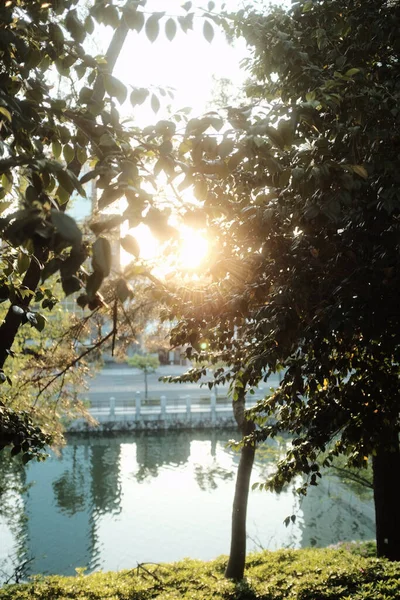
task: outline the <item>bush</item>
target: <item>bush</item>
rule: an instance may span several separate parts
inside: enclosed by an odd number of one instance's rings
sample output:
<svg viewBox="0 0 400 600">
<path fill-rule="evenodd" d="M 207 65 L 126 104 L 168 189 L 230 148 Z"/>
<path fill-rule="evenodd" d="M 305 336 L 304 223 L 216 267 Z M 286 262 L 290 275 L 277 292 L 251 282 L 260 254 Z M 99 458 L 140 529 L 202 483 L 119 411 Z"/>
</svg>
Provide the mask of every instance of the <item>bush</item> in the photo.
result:
<svg viewBox="0 0 400 600">
<path fill-rule="evenodd" d="M 385 600 L 400 598 L 400 564 L 380 559 L 364 557 L 344 549 L 309 549 L 305 550 L 282 550 L 275 552 L 266 551 L 249 555 L 247 563 L 247 579 L 239 584 L 224 579 L 226 556 L 207 562 L 188 559 L 172 564 L 143 564 L 132 570 L 116 572 L 96 573 L 86 576 L 78 568 L 76 577 L 53 576 L 36 578 L 28 584 L 7 586 L 0 590 L 0 600 L 57 600 L 148 600 L 153 599 L 230 600 Z"/>
</svg>

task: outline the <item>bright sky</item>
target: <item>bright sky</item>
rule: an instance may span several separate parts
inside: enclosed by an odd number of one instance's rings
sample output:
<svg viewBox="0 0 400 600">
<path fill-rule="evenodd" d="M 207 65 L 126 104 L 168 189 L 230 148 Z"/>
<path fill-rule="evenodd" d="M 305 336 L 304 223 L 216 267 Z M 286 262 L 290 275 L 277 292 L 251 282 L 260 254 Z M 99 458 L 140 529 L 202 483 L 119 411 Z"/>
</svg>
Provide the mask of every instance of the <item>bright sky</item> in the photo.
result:
<svg viewBox="0 0 400 600">
<path fill-rule="evenodd" d="M 239 67 L 239 62 L 246 55 L 245 42 L 236 42 L 234 48 L 228 44 L 220 28 L 214 26 L 215 36 L 211 44 L 204 39 L 202 31 L 204 20 L 201 16 L 194 19 L 194 29 L 184 34 L 178 26 L 177 34 L 171 43 L 166 37 L 163 26 L 168 15 L 174 16 L 187 14 L 180 8 L 183 0 L 148 0 L 145 8 L 146 12 L 165 11 L 167 16 L 160 21 L 160 35 L 154 43 L 149 42 L 143 29 L 139 34 L 131 32 L 115 68 L 114 74 L 126 84 L 135 87 L 145 87 L 158 86 L 175 88 L 175 97 L 171 104 L 175 110 L 187 106 L 193 107 L 193 114 L 201 114 L 206 108 L 207 101 L 211 99 L 214 75 L 218 77 L 227 77 L 239 85 L 245 79 Z M 139 110 L 135 109 L 136 118 L 141 117 L 153 121 L 155 116 L 149 109 Z M 233 10 L 241 5 L 240 0 L 227 0 L 226 5 L 227 10 Z M 157 114 L 157 118 L 163 118 L 163 106 Z"/>
<path fill-rule="evenodd" d="M 247 54 L 244 40 L 236 40 L 233 46 L 228 43 L 220 27 L 213 25 L 215 36 L 210 44 L 203 36 L 204 17 L 201 10 L 194 8 L 199 14 L 194 20 L 193 31 L 182 32 L 179 25 L 174 39 L 170 42 L 165 36 L 164 25 L 167 18 L 187 14 L 181 7 L 183 0 L 148 0 L 144 9 L 147 14 L 164 10 L 167 14 L 160 21 L 160 34 L 153 44 L 147 39 L 144 29 L 139 33 L 131 31 L 121 53 L 113 74 L 128 86 L 129 92 L 131 87 L 141 87 L 153 89 L 157 93 L 158 86 L 174 88 L 174 100 L 157 94 L 161 101 L 161 108 L 155 115 L 148 100 L 141 106 L 132 109 L 128 99 L 120 109 L 121 113 L 133 116 L 137 124 L 144 126 L 168 117 L 168 109 L 173 112 L 184 107 L 192 107 L 192 116 L 198 116 L 210 109 L 207 104 L 211 101 L 216 78 L 228 78 L 239 88 L 246 78 L 246 73 L 240 69 L 240 62 Z M 201 271 L 204 264 L 209 258 L 209 245 L 204 232 L 180 228 L 180 249 L 177 262 L 184 271 Z M 152 236 L 146 226 L 143 225 L 129 232 L 135 236 L 140 245 L 142 258 L 151 260 L 156 259 L 160 251 L 158 241 Z M 110 27 L 101 27 L 101 36 L 96 39 L 96 44 L 105 51 L 111 37 L 112 31 Z M 242 0 L 225 0 L 225 9 L 230 12 L 240 9 L 244 3 Z M 122 251 L 121 258 L 123 264 L 132 259 L 128 254 Z M 208 0 L 193 2 L 194 7 L 207 6 Z M 214 11 L 218 13 L 221 2 L 216 0 Z M 253 0 L 255 6 L 257 1 Z M 265 1 L 260 3 L 266 5 Z"/>
<path fill-rule="evenodd" d="M 184 0 L 148 0 L 145 7 L 146 14 L 164 10 L 167 14 L 160 21 L 160 34 L 153 44 L 147 39 L 144 29 L 139 33 L 131 31 L 121 53 L 113 74 L 129 87 L 144 87 L 155 91 L 161 101 L 161 107 L 157 115 L 152 111 L 148 99 L 142 106 L 132 109 L 128 100 L 120 110 L 127 115 L 133 115 L 136 122 L 143 126 L 168 117 L 168 110 L 175 111 L 185 107 L 192 107 L 192 116 L 197 116 L 208 110 L 207 103 L 211 100 L 215 82 L 214 77 L 230 79 L 238 88 L 243 83 L 245 76 L 239 65 L 240 61 L 247 54 L 244 42 L 236 42 L 234 46 L 228 44 L 225 37 L 219 27 L 214 26 L 215 35 L 212 43 L 207 42 L 202 33 L 204 18 L 200 16 L 195 18 L 193 30 L 183 33 L 178 25 L 176 37 L 170 42 L 165 36 L 164 25 L 168 16 L 186 15 L 181 6 Z M 208 255 L 208 244 L 204 233 L 187 228 L 180 228 L 180 248 L 177 263 L 184 271 L 195 271 L 201 268 Z M 146 226 L 142 225 L 129 232 L 135 236 L 141 248 L 141 257 L 150 260 L 156 260 L 160 250 L 159 244 Z M 174 98 L 162 97 L 157 91 L 157 87 L 174 88 Z M 242 2 L 238 0 L 229 0 L 225 3 L 227 11 L 240 8 Z M 101 46 L 106 48 L 112 33 L 110 28 L 103 29 L 104 36 L 101 40 Z M 122 251 L 121 260 L 126 263 L 133 257 Z M 215 10 L 221 5 L 217 0 Z"/>
</svg>

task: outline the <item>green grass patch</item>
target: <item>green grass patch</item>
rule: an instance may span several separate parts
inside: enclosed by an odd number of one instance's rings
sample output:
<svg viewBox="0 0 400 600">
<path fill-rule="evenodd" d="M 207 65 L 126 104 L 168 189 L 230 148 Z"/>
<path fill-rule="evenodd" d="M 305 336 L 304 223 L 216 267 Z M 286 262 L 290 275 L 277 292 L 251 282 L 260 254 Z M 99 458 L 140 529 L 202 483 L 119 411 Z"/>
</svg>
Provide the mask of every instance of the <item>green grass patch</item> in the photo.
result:
<svg viewBox="0 0 400 600">
<path fill-rule="evenodd" d="M 0 600 L 148 600 L 152 599 L 175 600 L 181 599 L 200 600 L 285 600 L 398 600 L 400 596 L 400 563 L 391 563 L 385 560 L 363 556 L 358 545 L 357 554 L 345 548 L 267 551 L 249 555 L 245 580 L 238 585 L 223 578 L 227 557 L 222 557 L 209 562 L 188 559 L 172 564 L 144 564 L 134 569 L 117 572 L 97 573 L 86 575 L 80 573 L 75 577 L 63 577 L 59 576 L 37 577 L 27 584 L 6 586 L 0 590 Z"/>
</svg>

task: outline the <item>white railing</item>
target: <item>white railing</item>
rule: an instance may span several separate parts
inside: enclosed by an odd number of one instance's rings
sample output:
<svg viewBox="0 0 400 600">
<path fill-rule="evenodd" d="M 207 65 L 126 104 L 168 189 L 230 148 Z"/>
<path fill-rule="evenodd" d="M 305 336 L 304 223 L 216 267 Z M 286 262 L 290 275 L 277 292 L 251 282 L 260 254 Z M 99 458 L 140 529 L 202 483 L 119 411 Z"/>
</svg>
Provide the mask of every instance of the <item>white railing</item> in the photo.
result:
<svg viewBox="0 0 400 600">
<path fill-rule="evenodd" d="M 142 393 L 137 391 L 132 399 L 128 400 L 118 400 L 113 396 L 105 401 L 95 401 L 89 410 L 94 417 L 108 417 L 112 420 L 118 420 L 118 417 L 126 419 L 130 417 L 138 421 L 147 417 L 158 418 L 161 420 L 166 420 L 168 416 L 178 415 L 190 420 L 191 416 L 201 413 L 209 414 L 212 423 L 215 423 L 218 412 L 227 416 L 233 413 L 232 406 L 232 401 L 229 397 L 223 396 L 217 396 L 213 391 L 209 396 L 193 397 L 190 395 L 181 396 L 168 400 L 164 394 L 160 398 L 142 399 Z M 246 401 L 246 407 L 253 406 L 258 400 L 253 396 Z"/>
</svg>

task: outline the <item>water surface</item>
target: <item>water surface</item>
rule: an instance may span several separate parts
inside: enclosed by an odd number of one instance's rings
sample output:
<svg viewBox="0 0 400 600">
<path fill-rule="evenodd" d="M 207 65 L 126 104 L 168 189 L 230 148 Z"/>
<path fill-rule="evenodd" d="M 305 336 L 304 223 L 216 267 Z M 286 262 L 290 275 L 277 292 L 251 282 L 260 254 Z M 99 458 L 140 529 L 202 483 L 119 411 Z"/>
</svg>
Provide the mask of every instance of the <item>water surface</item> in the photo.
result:
<svg viewBox="0 0 400 600">
<path fill-rule="evenodd" d="M 3 509 L 0 513 L 0 568 L 7 574 L 29 561 L 22 569 L 26 574 L 43 573 L 75 574 L 75 567 L 85 567 L 90 571 L 97 569 L 112 570 L 135 567 L 139 562 L 175 561 L 188 556 L 207 560 L 229 552 L 231 511 L 239 455 L 226 447 L 228 440 L 237 435 L 235 431 L 179 432 L 171 432 L 103 437 L 71 436 L 66 447 L 43 463 L 28 463 L 27 467 L 2 465 L 2 477 L 7 483 L 8 489 L 3 498 Z M 325 546 L 346 540 L 375 538 L 372 494 L 358 495 L 336 478 L 328 477 L 300 502 L 293 492 L 296 482 L 279 495 L 268 492 L 251 491 L 248 512 L 248 549 L 318 546 Z M 285 446 L 284 440 L 272 443 L 257 455 L 252 481 L 262 481 L 271 469 Z M 286 528 L 282 521 L 291 514 L 297 514 L 296 522 Z"/>
</svg>

